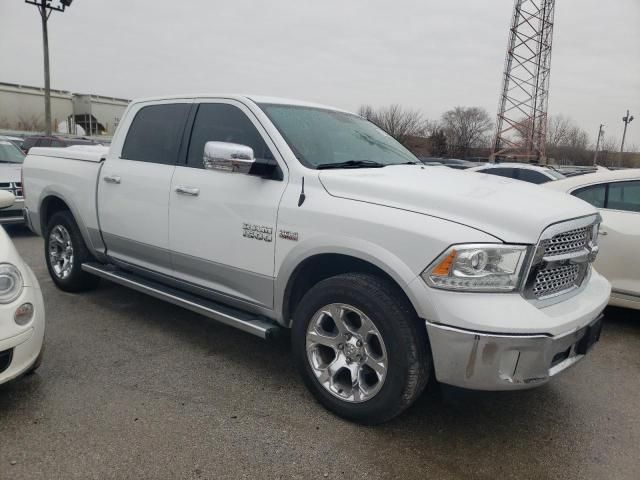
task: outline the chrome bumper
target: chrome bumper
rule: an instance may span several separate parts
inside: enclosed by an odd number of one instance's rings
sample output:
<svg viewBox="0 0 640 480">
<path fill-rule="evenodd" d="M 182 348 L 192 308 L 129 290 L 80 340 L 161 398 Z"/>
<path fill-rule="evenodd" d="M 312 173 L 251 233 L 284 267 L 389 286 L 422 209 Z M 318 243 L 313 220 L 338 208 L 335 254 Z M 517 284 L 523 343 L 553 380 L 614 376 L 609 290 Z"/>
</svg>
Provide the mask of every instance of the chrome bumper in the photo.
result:
<svg viewBox="0 0 640 480">
<path fill-rule="evenodd" d="M 23 208 L 24 200 L 21 198 L 15 200 L 14 204 L 10 207 L 6 209 L 2 210 L 2 214 L 0 216 L 0 224 L 23 224 L 25 220 L 24 217 Z"/>
<path fill-rule="evenodd" d="M 599 338 L 602 324 L 601 313 L 594 321 L 579 329 L 559 336 L 535 335 L 506 335 L 475 332 L 426 322 L 433 356 L 436 378 L 443 383 L 475 390 L 513 390 L 531 388 L 545 383 L 553 376 L 580 361 Z"/>
</svg>

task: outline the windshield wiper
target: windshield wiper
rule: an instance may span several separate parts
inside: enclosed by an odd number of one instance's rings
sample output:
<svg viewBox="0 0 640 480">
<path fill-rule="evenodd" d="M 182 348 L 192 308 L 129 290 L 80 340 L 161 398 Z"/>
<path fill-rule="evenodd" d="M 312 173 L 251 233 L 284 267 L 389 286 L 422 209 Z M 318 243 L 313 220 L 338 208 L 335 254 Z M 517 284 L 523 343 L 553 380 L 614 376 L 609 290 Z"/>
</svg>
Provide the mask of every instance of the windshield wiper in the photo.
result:
<svg viewBox="0 0 640 480">
<path fill-rule="evenodd" d="M 349 160 L 349 161 L 334 163 L 327 163 L 316 166 L 316 169 L 329 169 L 352 168 L 382 168 L 388 165 L 380 163 L 374 161 L 366 160 Z"/>
</svg>

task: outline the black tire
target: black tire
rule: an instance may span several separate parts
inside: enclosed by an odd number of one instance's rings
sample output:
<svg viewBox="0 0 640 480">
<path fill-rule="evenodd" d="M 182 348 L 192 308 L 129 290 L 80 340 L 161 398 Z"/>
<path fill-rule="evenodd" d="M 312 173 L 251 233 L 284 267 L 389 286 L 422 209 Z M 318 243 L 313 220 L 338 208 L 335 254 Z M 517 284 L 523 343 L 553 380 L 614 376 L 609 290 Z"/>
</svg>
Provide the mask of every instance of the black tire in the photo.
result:
<svg viewBox="0 0 640 480">
<path fill-rule="evenodd" d="M 96 261 L 86 246 L 86 245 L 72 214 L 68 211 L 61 211 L 53 214 L 48 223 L 45 235 L 45 259 L 50 276 L 58 288 L 64 291 L 71 292 L 77 292 L 86 291 L 95 288 L 99 282 L 99 277 L 84 272 L 81 267 L 82 263 Z M 49 254 L 50 248 L 50 234 L 57 226 L 61 226 L 68 232 L 73 252 L 73 261 L 70 273 L 66 277 L 62 278 L 55 273 Z"/>
<path fill-rule="evenodd" d="M 395 417 L 412 405 L 427 385 L 432 360 L 426 331 L 408 300 L 395 284 L 383 278 L 367 274 L 353 273 L 340 275 L 321 281 L 308 291 L 298 305 L 294 314 L 291 337 L 294 360 L 306 385 L 319 402 L 340 417 L 365 425 L 373 425 L 385 422 Z M 379 391 L 371 398 L 359 404 L 343 400 L 328 391 L 316 378 L 307 356 L 306 345 L 307 328 L 315 313 L 324 307 L 334 303 L 346 304 L 356 308 L 369 317 L 381 334 L 387 353 L 388 365 L 386 377 Z"/>
</svg>

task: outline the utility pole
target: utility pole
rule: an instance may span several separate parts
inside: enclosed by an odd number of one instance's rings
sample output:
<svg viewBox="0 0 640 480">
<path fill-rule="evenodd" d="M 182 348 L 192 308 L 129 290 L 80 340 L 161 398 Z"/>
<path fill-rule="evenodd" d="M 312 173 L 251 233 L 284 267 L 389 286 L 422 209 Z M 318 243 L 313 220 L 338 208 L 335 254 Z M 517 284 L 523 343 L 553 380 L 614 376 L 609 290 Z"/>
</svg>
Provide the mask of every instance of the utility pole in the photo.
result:
<svg viewBox="0 0 640 480">
<path fill-rule="evenodd" d="M 51 126 L 52 122 L 51 115 L 50 84 L 49 46 L 48 41 L 48 19 L 53 10 L 64 12 L 66 7 L 71 6 L 72 0 L 25 0 L 26 3 L 34 5 L 38 8 L 42 23 L 44 63 L 45 113 L 45 135 L 51 136 Z"/>
<path fill-rule="evenodd" d="M 627 110 L 626 115 L 626 116 L 622 118 L 623 121 L 625 125 L 624 127 L 621 145 L 620 155 L 619 162 L 619 166 L 622 167 L 622 159 L 624 151 L 624 146 L 625 140 L 628 124 L 632 122 L 634 118 L 634 117 L 629 115 L 629 110 Z"/>
<path fill-rule="evenodd" d="M 595 148 L 593 164 L 595 167 L 597 164 L 597 159 L 598 153 L 601 137 L 605 136 L 604 135 L 604 131 L 603 128 L 605 126 L 604 124 L 600 124 L 598 133 L 596 146 Z"/>
</svg>

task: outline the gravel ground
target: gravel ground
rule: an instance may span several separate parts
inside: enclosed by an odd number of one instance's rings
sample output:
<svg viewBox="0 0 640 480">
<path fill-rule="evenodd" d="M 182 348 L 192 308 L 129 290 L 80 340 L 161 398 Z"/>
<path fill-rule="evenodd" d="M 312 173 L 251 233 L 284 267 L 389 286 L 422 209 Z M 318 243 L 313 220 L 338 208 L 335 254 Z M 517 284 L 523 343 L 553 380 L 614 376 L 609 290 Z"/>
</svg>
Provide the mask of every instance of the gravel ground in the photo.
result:
<svg viewBox="0 0 640 480">
<path fill-rule="evenodd" d="M 407 413 L 384 426 L 364 428 L 336 418 L 316 403 L 295 374 L 287 341 L 266 342 L 147 296 L 106 282 L 93 292 L 74 296 L 57 290 L 49 279 L 43 259 L 42 240 L 17 227 L 9 231 L 22 255 L 34 269 L 43 289 L 47 311 L 47 348 L 44 362 L 37 374 L 0 387 L 0 479 L 219 478 L 543 478 L 638 479 L 640 466 L 640 313 L 629 310 L 608 309 L 603 338 L 588 358 L 540 389 L 510 393 L 478 393 L 433 386 Z"/>
</svg>

